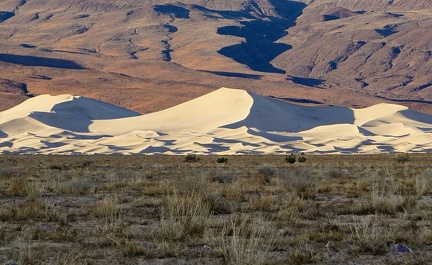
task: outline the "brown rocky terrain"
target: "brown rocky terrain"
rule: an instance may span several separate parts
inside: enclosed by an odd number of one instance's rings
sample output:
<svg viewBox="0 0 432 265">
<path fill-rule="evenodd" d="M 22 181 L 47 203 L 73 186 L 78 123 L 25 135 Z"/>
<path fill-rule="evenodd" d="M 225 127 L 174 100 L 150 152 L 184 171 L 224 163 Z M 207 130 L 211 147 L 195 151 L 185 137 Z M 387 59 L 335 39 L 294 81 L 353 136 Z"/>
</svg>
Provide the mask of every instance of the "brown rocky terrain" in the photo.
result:
<svg viewBox="0 0 432 265">
<path fill-rule="evenodd" d="M 432 32 L 432 2 L 425 0 L 363 1 L 351 0 L 347 1 L 327 0 L 322 1 L 238 0 L 209 1 L 205 0 L 155 0 L 147 1 L 131 0 L 119 2 L 112 0 L 31 1 L 21 0 L 7 0 L 0 3 L 0 111 L 9 108 L 33 95 L 48 93 L 54 95 L 67 93 L 92 97 L 145 113 L 161 110 L 204 94 L 223 86 L 244 89 L 264 95 L 301 103 L 363 107 L 382 102 L 393 102 L 432 114 Z"/>
</svg>

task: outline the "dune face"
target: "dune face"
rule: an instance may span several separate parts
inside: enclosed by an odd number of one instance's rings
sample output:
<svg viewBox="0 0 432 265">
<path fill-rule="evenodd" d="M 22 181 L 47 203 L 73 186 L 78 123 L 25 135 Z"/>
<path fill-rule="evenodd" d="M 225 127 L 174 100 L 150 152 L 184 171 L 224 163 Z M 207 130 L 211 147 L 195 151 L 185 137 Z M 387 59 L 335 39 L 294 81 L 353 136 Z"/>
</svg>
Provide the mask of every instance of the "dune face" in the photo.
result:
<svg viewBox="0 0 432 265">
<path fill-rule="evenodd" d="M 243 90 L 222 88 L 208 94 L 165 110 L 143 115 L 106 103 L 87 98 L 68 95 L 53 96 L 45 95 L 32 98 L 13 108 L 0 113 L 0 153 L 59 154 L 183 154 L 191 153 L 208 154 L 282 154 L 294 152 L 321 153 L 369 153 L 392 152 L 425 152 L 432 151 L 432 116 L 415 111 L 401 105 L 389 104 L 381 104 L 362 109 L 330 106 L 326 107 L 314 107 L 295 105 L 276 99 L 262 96 Z"/>
<path fill-rule="evenodd" d="M 361 108 L 379 103 L 397 103 L 432 115 L 432 32 L 432 1 L 428 0 L 349 0 L 345 1 L 333 0 L 220 0 L 216 1 L 202 0 L 127 0 L 123 1 L 105 0 L 79 0 L 57 1 L 35 0 L 1 0 L 0 5 L 0 111 L 8 109 L 35 95 L 49 94 L 53 95 L 70 94 L 94 98 L 143 113 L 160 111 L 201 96 L 222 86 L 239 88 L 258 94 L 323 105 L 334 105 Z"/>
</svg>

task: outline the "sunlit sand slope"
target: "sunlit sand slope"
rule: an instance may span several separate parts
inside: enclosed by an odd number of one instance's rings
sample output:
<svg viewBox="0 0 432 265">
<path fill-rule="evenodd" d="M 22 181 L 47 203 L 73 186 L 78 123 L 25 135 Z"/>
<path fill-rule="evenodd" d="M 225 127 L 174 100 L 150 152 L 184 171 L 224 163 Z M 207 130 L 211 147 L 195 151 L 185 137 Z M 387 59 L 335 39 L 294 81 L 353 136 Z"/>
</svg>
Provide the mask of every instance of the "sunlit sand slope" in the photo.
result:
<svg viewBox="0 0 432 265">
<path fill-rule="evenodd" d="M 296 105 L 272 98 L 263 97 L 243 90 L 222 88 L 206 95 L 162 111 L 144 115 L 89 98 L 67 95 L 55 96 L 43 95 L 30 99 L 15 107 L 0 113 L 0 153 L 64 154 L 177 154 L 198 153 L 205 154 L 284 153 L 296 152 L 319 153 L 368 153 L 391 152 L 425 152 L 432 151 L 432 116 L 417 112 L 403 106 L 391 104 L 381 104 L 363 109 L 356 109 L 341 107 L 312 107 Z"/>
</svg>

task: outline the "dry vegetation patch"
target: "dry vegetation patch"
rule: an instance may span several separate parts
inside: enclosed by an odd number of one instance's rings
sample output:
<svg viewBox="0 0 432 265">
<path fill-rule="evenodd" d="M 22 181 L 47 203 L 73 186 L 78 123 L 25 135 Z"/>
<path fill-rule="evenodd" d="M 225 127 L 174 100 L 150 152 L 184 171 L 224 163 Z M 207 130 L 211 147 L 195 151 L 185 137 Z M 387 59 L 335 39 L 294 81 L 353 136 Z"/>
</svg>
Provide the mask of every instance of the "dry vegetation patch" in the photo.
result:
<svg viewBox="0 0 432 265">
<path fill-rule="evenodd" d="M 399 156 L 390 155 L 332 156 L 310 155 L 304 163 L 287 163 L 284 156 L 230 156 L 221 164 L 216 156 L 201 156 L 193 162 L 185 162 L 185 156 L 0 156 L 0 263 L 15 261 L 19 264 L 159 264 L 164 262 L 172 264 L 346 264 L 426 264 L 432 262 L 432 219 L 432 171 L 429 154 L 412 154 L 407 161 L 398 162 Z M 411 251 L 401 252 L 402 246 L 408 246 Z"/>
</svg>

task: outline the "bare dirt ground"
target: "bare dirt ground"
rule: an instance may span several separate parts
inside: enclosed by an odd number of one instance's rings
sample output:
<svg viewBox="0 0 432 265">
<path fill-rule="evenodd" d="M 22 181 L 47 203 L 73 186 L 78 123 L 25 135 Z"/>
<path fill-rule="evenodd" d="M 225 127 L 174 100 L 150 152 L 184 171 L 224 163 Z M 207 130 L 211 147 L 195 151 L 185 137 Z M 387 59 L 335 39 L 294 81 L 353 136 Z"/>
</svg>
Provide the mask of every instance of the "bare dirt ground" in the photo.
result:
<svg viewBox="0 0 432 265">
<path fill-rule="evenodd" d="M 324 105 L 332 104 L 353 107 L 363 107 L 385 101 L 402 104 L 431 114 L 431 41 L 430 35 L 432 4 L 428 0 L 402 1 L 321 1 L 280 1 L 272 0 L 250 1 L 237 0 L 216 2 L 199 0 L 171 1 L 124 1 L 120 4 L 115 1 L 92 0 L 59 2 L 7 0 L 0 3 L 0 76 L 0 111 L 9 108 L 35 94 L 77 94 L 102 100 L 145 113 L 161 110 L 191 99 L 223 86 L 243 89 L 288 100 Z"/>
<path fill-rule="evenodd" d="M 429 154 L 396 155 L 296 156 L 297 162 L 287 164 L 285 156 L 225 156 L 226 160 L 216 156 L 0 156 L 0 262 L 12 264 L 89 264 L 312 264 L 431 264 L 432 236 L 431 220 L 432 172 Z M 300 164 L 301 156 L 307 159 Z"/>
</svg>

